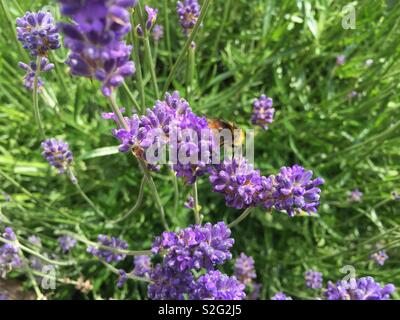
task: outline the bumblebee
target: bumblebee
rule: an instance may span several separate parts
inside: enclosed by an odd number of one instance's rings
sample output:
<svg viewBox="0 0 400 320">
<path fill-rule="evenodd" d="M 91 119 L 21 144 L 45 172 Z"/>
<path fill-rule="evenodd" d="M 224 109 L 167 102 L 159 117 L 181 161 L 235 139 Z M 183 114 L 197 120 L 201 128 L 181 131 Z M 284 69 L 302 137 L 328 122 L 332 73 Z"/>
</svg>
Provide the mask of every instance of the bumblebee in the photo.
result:
<svg viewBox="0 0 400 320">
<path fill-rule="evenodd" d="M 213 119 L 207 118 L 208 127 L 213 130 L 218 130 L 219 132 L 225 129 L 229 129 L 231 133 L 233 138 L 233 148 L 241 146 L 243 144 L 245 136 L 244 131 L 231 122 L 227 122 L 219 119 Z M 223 142 L 222 136 L 220 140 L 220 145 L 223 145 L 224 141 Z"/>
</svg>

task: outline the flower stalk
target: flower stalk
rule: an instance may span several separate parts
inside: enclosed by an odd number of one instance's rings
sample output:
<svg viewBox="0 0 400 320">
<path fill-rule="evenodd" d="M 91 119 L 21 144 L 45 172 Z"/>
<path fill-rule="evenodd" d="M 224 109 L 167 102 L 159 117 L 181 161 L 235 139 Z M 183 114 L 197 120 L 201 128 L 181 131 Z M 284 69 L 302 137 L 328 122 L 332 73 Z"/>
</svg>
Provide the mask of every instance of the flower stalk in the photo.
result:
<svg viewBox="0 0 400 320">
<path fill-rule="evenodd" d="M 200 15 L 192 31 L 186 41 L 183 48 L 173 66 L 169 74 L 164 86 L 162 93 L 163 96 L 167 91 L 169 87 L 170 86 L 179 66 L 181 65 L 189 48 L 193 41 L 206 15 L 208 11 L 211 0 L 205 0 L 203 6 L 202 6 Z"/>
<path fill-rule="evenodd" d="M 241 222 L 248 217 L 248 215 L 252 212 L 254 208 L 252 207 L 248 207 L 250 208 L 245 209 L 241 215 L 236 219 L 228 225 L 228 228 L 232 228 L 239 224 Z"/>
<path fill-rule="evenodd" d="M 41 118 L 38 103 L 38 84 L 40 71 L 41 63 L 41 56 L 37 56 L 36 61 L 36 71 L 34 76 L 33 89 L 32 95 L 33 105 L 33 112 L 36 124 L 37 124 L 39 131 L 40 134 L 43 139 L 45 138 L 45 135 Z"/>
</svg>

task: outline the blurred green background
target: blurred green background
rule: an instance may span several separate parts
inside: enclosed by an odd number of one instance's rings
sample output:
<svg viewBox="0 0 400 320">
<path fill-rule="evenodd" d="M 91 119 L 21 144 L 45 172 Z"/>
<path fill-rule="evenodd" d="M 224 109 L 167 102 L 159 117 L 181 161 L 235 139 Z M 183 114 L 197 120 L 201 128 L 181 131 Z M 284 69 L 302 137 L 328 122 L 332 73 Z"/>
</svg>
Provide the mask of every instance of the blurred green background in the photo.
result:
<svg viewBox="0 0 400 320">
<path fill-rule="evenodd" d="M 392 191 L 400 192 L 400 84 L 400 1 L 364 1 L 302 0 L 214 0 L 196 40 L 196 67 L 190 104 L 197 113 L 234 122 L 243 129 L 249 128 L 253 99 L 264 93 L 273 98 L 277 116 L 269 131 L 256 130 L 255 164 L 265 175 L 277 172 L 281 166 L 298 163 L 325 179 L 318 216 L 289 218 L 286 214 L 265 212 L 260 208 L 232 231 L 235 239 L 234 257 L 243 252 L 254 257 L 257 271 L 257 281 L 262 284 L 261 299 L 268 299 L 279 290 L 303 300 L 320 294 L 304 286 L 304 271 L 313 268 L 323 273 L 325 281 L 342 279 L 346 274 L 339 271 L 344 265 L 354 266 L 357 276 L 371 275 L 381 283 L 391 282 L 400 287 L 400 230 L 399 201 L 393 200 Z M 40 138 L 33 118 L 31 93 L 22 86 L 23 71 L 17 67 L 18 61 L 28 62 L 28 56 L 16 39 L 15 20 L 27 10 L 51 9 L 57 20 L 61 19 L 55 0 L 0 0 L 0 192 L 0 204 L 3 215 L 7 217 L 23 243 L 27 244 L 27 237 L 34 234 L 42 238 L 41 254 L 77 262 L 74 266 L 57 268 L 57 278 L 62 279 L 55 290 L 43 291 L 51 299 L 146 299 L 145 284 L 131 281 L 121 289 L 115 288 L 118 277 L 89 255 L 83 242 L 68 256 L 61 255 L 56 240 L 61 229 L 78 232 L 94 241 L 100 232 L 124 238 L 132 250 L 149 248 L 154 237 L 163 231 L 152 193 L 145 187 L 144 201 L 139 210 L 121 223 L 97 223 L 93 212 L 65 176 L 58 176 L 41 157 Z M 118 218 L 136 203 L 142 176 L 135 160 L 128 155 L 115 153 L 117 142 L 111 135 L 112 124 L 101 119 L 101 112 L 110 110 L 95 81 L 71 77 L 64 61 L 68 53 L 64 48 L 52 54 L 49 59 L 56 64 L 55 70 L 44 75 L 45 91 L 40 96 L 39 104 L 47 135 L 67 140 L 75 156 L 75 170 L 83 189 L 106 214 L 110 221 Z M 178 57 L 185 40 L 180 28 L 175 10 L 176 1 L 143 1 L 159 8 L 158 24 L 169 23 L 171 51 L 165 39 L 152 47 L 156 62 L 159 87 L 163 86 L 173 61 Z M 179 198 L 175 209 L 173 181 L 165 168 L 154 176 L 168 219 L 177 228 L 193 223 L 193 213 L 182 206 L 192 189 L 179 182 Z M 237 210 L 227 208 L 221 195 L 213 194 L 207 177 L 199 179 L 199 199 L 206 221 L 232 221 L 241 213 Z M 64 282 L 66 278 L 77 280 L 80 276 L 93 282 L 93 290 L 85 295 Z M 356 29 L 342 28 L 343 7 L 350 4 L 355 5 Z M 381 268 L 368 257 L 377 249 L 376 244 L 385 248 L 390 258 Z M 147 106 L 152 106 L 155 100 L 148 67 L 143 65 Z M 171 86 L 185 94 L 185 62 L 180 67 Z M 30 284 L 24 272 L 16 271 L 9 275 L 30 291 Z M 122 86 L 119 90 L 119 104 L 129 108 L 133 105 Z M 363 192 L 362 203 L 349 202 L 349 192 L 357 188 Z M 127 82 L 134 95 L 138 96 L 135 77 Z M 336 57 L 346 55 L 346 64 L 336 66 Z M 130 270 L 132 261 L 128 259 L 117 266 Z M 232 272 L 233 262 L 223 266 L 228 273 Z M 365 65 L 367 59 L 373 59 L 372 66 Z M 358 93 L 356 97 L 348 97 L 353 90 Z"/>
</svg>

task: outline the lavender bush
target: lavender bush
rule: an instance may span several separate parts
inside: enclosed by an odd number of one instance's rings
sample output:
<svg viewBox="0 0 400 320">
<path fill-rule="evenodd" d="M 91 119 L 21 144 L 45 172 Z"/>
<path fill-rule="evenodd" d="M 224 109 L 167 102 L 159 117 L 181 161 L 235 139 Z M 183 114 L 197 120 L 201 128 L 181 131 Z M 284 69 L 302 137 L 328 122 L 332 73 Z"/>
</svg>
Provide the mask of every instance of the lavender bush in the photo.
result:
<svg viewBox="0 0 400 320">
<path fill-rule="evenodd" d="M 396 300 L 399 280 L 395 270 L 399 218 L 394 214 L 397 203 L 398 159 L 399 100 L 394 79 L 399 67 L 393 53 L 399 47 L 386 20 L 377 25 L 377 36 L 353 39 L 334 30 L 329 18 L 323 31 L 314 19 L 322 12 L 338 11 L 325 5 L 313 6 L 304 28 L 302 2 L 289 6 L 289 0 L 265 8 L 261 0 L 250 6 L 242 1 L 184 0 L 180 1 L 122 0 L 39 0 L 32 4 L 2 6 L 1 34 L 6 41 L 0 44 L 0 62 L 5 72 L 0 83 L 1 120 L 0 173 L 4 198 L 0 200 L 0 277 L 16 277 L 38 299 L 48 298 L 186 300 L 298 300 Z M 380 21 L 379 12 L 396 19 L 400 4 L 392 3 L 377 8 L 367 3 L 358 21 Z M 50 292 L 41 285 L 48 265 L 56 269 L 57 288 Z M 357 272 L 350 279 L 340 275 L 344 261 Z"/>
</svg>

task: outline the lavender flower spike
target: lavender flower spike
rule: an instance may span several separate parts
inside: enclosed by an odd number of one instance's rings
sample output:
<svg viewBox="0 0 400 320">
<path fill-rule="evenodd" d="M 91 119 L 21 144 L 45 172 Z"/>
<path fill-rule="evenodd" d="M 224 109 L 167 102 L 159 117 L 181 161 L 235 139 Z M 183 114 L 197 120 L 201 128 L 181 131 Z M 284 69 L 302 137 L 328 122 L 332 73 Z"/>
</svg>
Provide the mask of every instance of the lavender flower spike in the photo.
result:
<svg viewBox="0 0 400 320">
<path fill-rule="evenodd" d="M 178 0 L 176 9 L 178 14 L 180 23 L 182 28 L 185 35 L 188 36 L 194 27 L 197 21 L 200 14 L 200 6 L 197 0 L 184 0 L 183 2 Z"/>
<path fill-rule="evenodd" d="M 371 277 L 364 277 L 357 279 L 352 279 L 348 281 L 339 281 L 335 284 L 329 282 L 326 290 L 325 295 L 328 300 L 390 300 L 390 296 L 395 290 L 394 284 L 389 284 L 382 286 L 378 283 Z"/>
<path fill-rule="evenodd" d="M 389 257 L 386 252 L 385 250 L 381 250 L 377 252 L 376 252 L 371 255 L 371 259 L 375 261 L 379 266 L 383 266 L 385 262 Z"/>
<path fill-rule="evenodd" d="M 193 284 L 194 280 L 193 276 L 191 272 L 187 270 L 182 272 L 164 265 L 158 264 L 151 270 L 150 277 L 151 282 L 148 286 L 148 297 L 152 300 L 185 300 L 185 294 L 187 294 L 191 291 Z"/>
<path fill-rule="evenodd" d="M 63 253 L 69 252 L 70 251 L 75 247 L 77 242 L 75 238 L 74 238 L 70 236 L 66 235 L 58 238 L 59 245 Z"/>
<path fill-rule="evenodd" d="M 273 205 L 276 210 L 285 210 L 291 217 L 302 212 L 315 213 L 319 204 L 320 192 L 322 191 L 317 187 L 325 182 L 322 178 L 312 179 L 312 171 L 307 171 L 302 167 L 298 165 L 295 165 L 291 167 L 282 167 L 278 175 L 269 177 L 264 184 L 264 191 L 261 197 L 266 208 L 272 208 Z"/>
<path fill-rule="evenodd" d="M 191 196 L 190 196 L 186 199 L 188 200 L 184 203 L 184 207 L 188 209 L 193 209 L 194 207 L 194 198 Z"/>
<path fill-rule="evenodd" d="M 58 0 L 61 5 L 61 13 L 73 19 L 74 24 L 62 23 L 60 27 L 65 36 L 65 46 L 72 51 L 66 63 L 71 67 L 72 75 L 94 78 L 102 83 L 102 93 L 106 96 L 110 96 L 113 90 L 122 84 L 125 77 L 132 75 L 135 71 L 135 65 L 130 59 L 130 54 L 133 47 L 127 45 L 122 39 L 131 29 L 129 8 L 135 5 L 137 1 L 131 0 L 95 1 L 84 0 L 79 2 L 72 0 Z"/>
<path fill-rule="evenodd" d="M 87 251 L 93 255 L 109 263 L 114 261 L 117 262 L 122 261 L 126 256 L 125 254 L 113 251 L 112 249 L 120 249 L 124 250 L 128 249 L 128 244 L 124 240 L 113 237 L 109 237 L 105 235 L 98 235 L 98 241 L 101 246 L 111 247 L 111 249 L 101 248 L 90 246 L 88 247 Z"/>
<path fill-rule="evenodd" d="M 33 90 L 34 86 L 34 79 L 37 72 L 37 66 L 36 61 L 33 61 L 29 63 L 29 65 L 22 62 L 18 64 L 20 68 L 26 71 L 26 74 L 23 80 L 24 80 L 24 85 L 27 89 L 32 90 Z M 47 72 L 53 69 L 55 65 L 51 63 L 50 64 L 48 59 L 42 56 L 41 60 L 39 72 Z M 41 77 L 38 77 L 37 93 L 38 92 L 39 94 L 42 90 L 44 83 Z"/>
<path fill-rule="evenodd" d="M 234 277 L 230 277 L 224 274 L 217 270 L 213 271 L 210 271 L 204 275 L 199 278 L 194 285 L 191 293 L 190 294 L 190 300 L 243 300 L 245 297 L 245 285 L 240 282 Z"/>
<path fill-rule="evenodd" d="M 322 273 L 312 270 L 310 270 L 305 273 L 305 278 L 306 286 L 309 288 L 314 289 L 318 289 L 322 288 L 322 281 L 323 283 Z"/>
<path fill-rule="evenodd" d="M 148 277 L 151 271 L 152 267 L 151 260 L 149 256 L 144 255 L 142 256 L 135 256 L 134 261 L 134 268 L 133 273 L 135 276 L 142 277 Z"/>
<path fill-rule="evenodd" d="M 182 272 L 191 269 L 199 270 L 203 268 L 211 271 L 215 265 L 221 265 L 232 258 L 230 251 L 235 239 L 230 238 L 231 232 L 224 222 L 220 222 L 214 225 L 207 223 L 203 226 L 195 225 L 179 231 L 177 233 L 171 232 L 164 232 L 161 236 L 156 238 L 152 247 L 152 252 L 155 254 L 162 253 L 164 256 L 164 264 L 169 267 Z"/>
<path fill-rule="evenodd" d="M 68 167 L 72 164 L 73 158 L 72 152 L 69 149 L 69 145 L 62 140 L 58 140 L 53 138 L 43 141 L 41 145 L 43 149 L 42 156 L 48 161 L 50 165 L 58 169 L 58 171 L 60 174 L 65 172 Z"/>
<path fill-rule="evenodd" d="M 157 19 L 158 9 L 154 8 L 152 8 L 146 5 L 145 8 L 146 14 L 147 12 L 146 29 L 149 30 L 153 27 Z"/>
<path fill-rule="evenodd" d="M 339 55 L 338 57 L 337 55 L 336 64 L 337 66 L 341 66 L 345 64 L 346 60 L 346 56 L 344 55 Z"/>
<path fill-rule="evenodd" d="M 41 239 L 40 237 L 35 235 L 32 235 L 28 237 L 28 241 L 33 245 L 39 248 L 43 247 L 42 246 Z"/>
<path fill-rule="evenodd" d="M 157 43 L 163 38 L 164 34 L 164 29 L 162 25 L 160 25 L 156 24 L 153 29 L 152 34 L 154 41 Z"/>
<path fill-rule="evenodd" d="M 262 190 L 262 179 L 259 171 L 254 169 L 244 158 L 234 158 L 234 159 L 226 161 L 219 165 L 217 165 L 211 170 L 211 174 L 209 179 L 214 192 L 225 194 L 226 205 L 238 209 L 246 208 L 251 206 L 255 206 L 259 203 L 258 195 Z"/>
<path fill-rule="evenodd" d="M 22 264 L 19 251 L 17 244 L 5 243 L 0 248 L 0 277 L 5 279 L 6 274 L 14 268 L 20 267 Z M 3 234 L 4 238 L 10 241 L 16 241 L 16 237 L 13 231 L 10 227 L 6 227 Z"/>
<path fill-rule="evenodd" d="M 253 114 L 251 120 L 254 125 L 258 125 L 264 129 L 265 130 L 269 129 L 268 128 L 268 124 L 271 124 L 273 121 L 275 110 L 272 106 L 274 101 L 270 98 L 263 95 L 262 94 L 260 98 L 255 100 L 253 106 Z"/>
<path fill-rule="evenodd" d="M 363 193 L 358 189 L 354 189 L 356 190 L 351 191 L 349 198 L 349 201 L 352 202 L 360 202 L 362 201 Z"/>
<path fill-rule="evenodd" d="M 16 19 L 18 40 L 22 43 L 24 49 L 28 49 L 32 56 L 47 56 L 48 51 L 58 49 L 60 46 L 59 35 L 53 18 L 50 12 L 44 12 L 32 13 L 28 11 L 23 17 Z"/>
<path fill-rule="evenodd" d="M 245 285 L 250 285 L 256 277 L 256 274 L 254 266 L 254 259 L 251 257 L 246 256 L 244 253 L 241 253 L 239 257 L 236 261 L 235 263 L 234 270 L 234 274 L 239 281 Z"/>
<path fill-rule="evenodd" d="M 292 297 L 288 296 L 285 296 L 287 295 L 281 292 L 279 292 L 275 294 L 271 299 L 272 300 L 293 300 Z"/>
</svg>

